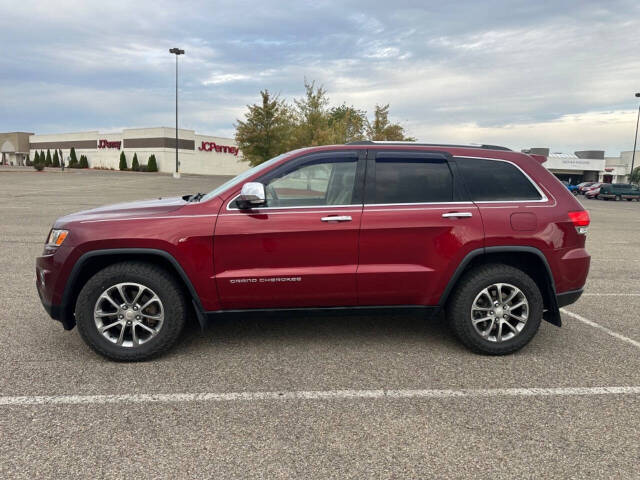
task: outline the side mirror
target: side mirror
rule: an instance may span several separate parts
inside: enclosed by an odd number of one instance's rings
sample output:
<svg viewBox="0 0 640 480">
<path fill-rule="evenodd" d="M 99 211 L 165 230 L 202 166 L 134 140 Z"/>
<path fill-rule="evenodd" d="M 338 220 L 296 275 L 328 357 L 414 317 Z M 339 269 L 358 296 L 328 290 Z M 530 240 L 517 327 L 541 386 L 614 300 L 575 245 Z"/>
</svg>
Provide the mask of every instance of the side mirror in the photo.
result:
<svg viewBox="0 0 640 480">
<path fill-rule="evenodd" d="M 265 188 L 263 184 L 258 182 L 248 182 L 243 185 L 240 196 L 238 198 L 237 202 L 240 209 L 248 209 L 254 206 L 264 205 L 266 202 Z"/>
</svg>

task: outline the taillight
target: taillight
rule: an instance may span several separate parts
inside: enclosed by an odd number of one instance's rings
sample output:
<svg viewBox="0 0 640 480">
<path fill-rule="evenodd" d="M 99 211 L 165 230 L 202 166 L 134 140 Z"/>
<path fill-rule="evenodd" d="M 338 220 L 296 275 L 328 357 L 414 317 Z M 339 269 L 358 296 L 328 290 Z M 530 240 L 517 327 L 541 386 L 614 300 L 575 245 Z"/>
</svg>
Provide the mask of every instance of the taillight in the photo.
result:
<svg viewBox="0 0 640 480">
<path fill-rule="evenodd" d="M 587 234 L 587 228 L 590 223 L 590 217 L 588 211 L 583 210 L 581 211 L 573 211 L 568 213 L 569 217 L 575 226 L 576 230 L 579 234 Z"/>
</svg>

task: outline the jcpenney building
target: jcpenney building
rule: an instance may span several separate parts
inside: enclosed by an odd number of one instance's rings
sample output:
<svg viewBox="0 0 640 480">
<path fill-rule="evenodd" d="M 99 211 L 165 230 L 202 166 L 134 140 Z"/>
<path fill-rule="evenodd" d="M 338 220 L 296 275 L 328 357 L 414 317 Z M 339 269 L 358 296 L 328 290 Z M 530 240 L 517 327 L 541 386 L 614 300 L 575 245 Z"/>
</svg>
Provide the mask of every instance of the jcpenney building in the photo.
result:
<svg viewBox="0 0 640 480">
<path fill-rule="evenodd" d="M 30 158 L 33 159 L 36 152 L 50 150 L 52 155 L 55 150 L 62 150 L 65 164 L 73 147 L 79 160 L 81 154 L 86 156 L 90 167 L 98 167 L 118 169 L 121 151 L 125 153 L 129 168 L 135 152 L 140 164 L 146 164 L 150 155 L 155 154 L 159 171 L 170 173 L 175 170 L 175 148 L 176 144 L 175 129 L 166 127 L 126 129 L 115 133 L 102 133 L 95 131 L 73 133 L 38 135 L 29 135 Z M 180 166 L 180 173 L 234 175 L 248 169 L 248 163 L 242 160 L 242 155 L 233 139 L 196 134 L 193 130 L 179 129 L 178 134 L 178 146 Z"/>
</svg>

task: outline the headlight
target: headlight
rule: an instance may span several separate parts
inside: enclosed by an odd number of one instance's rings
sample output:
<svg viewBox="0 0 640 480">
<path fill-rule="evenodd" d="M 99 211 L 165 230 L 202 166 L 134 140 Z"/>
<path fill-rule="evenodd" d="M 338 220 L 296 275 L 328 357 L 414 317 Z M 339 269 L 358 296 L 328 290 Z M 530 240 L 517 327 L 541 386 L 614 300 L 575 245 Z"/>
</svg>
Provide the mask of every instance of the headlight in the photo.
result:
<svg viewBox="0 0 640 480">
<path fill-rule="evenodd" d="M 64 242 L 67 237 L 69 233 L 67 230 L 52 229 L 46 243 L 47 246 L 56 247 L 60 246 Z"/>
</svg>

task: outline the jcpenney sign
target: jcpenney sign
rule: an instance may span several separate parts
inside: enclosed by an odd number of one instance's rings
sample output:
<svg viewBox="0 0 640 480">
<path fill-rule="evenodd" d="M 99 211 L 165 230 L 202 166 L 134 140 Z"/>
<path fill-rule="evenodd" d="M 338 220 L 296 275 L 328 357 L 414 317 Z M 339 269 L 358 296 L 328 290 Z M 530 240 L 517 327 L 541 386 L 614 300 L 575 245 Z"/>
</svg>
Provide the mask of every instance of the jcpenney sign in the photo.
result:
<svg viewBox="0 0 640 480">
<path fill-rule="evenodd" d="M 239 151 L 238 147 L 222 145 L 219 145 L 214 142 L 204 142 L 204 140 L 198 150 L 203 151 L 212 152 L 214 151 L 220 153 L 228 153 L 237 156 Z"/>
<path fill-rule="evenodd" d="M 102 140 L 98 140 L 98 148 L 100 149 L 111 148 L 115 148 L 120 149 L 121 145 L 121 141 L 109 141 L 105 139 L 100 139 Z"/>
</svg>

